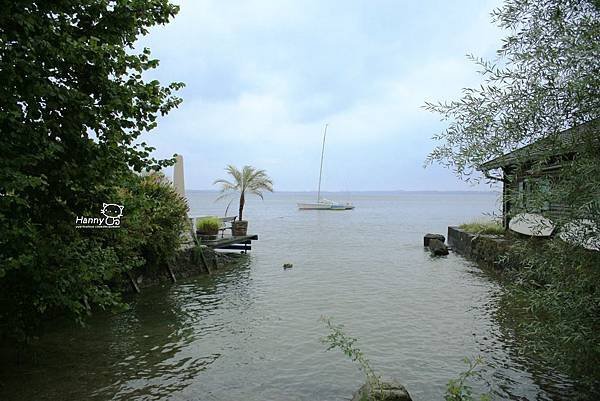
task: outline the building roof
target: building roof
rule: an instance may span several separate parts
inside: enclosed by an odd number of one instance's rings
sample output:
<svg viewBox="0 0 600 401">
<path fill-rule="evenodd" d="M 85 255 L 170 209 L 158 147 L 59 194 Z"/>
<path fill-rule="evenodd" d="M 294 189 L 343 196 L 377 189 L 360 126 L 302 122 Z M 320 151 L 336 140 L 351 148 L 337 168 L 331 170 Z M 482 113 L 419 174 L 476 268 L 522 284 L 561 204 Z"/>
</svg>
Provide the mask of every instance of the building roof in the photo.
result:
<svg viewBox="0 0 600 401">
<path fill-rule="evenodd" d="M 487 171 L 500 168 L 519 165 L 529 161 L 535 161 L 550 156 L 557 156 L 577 152 L 577 148 L 583 144 L 590 133 L 600 133 L 600 119 L 595 119 L 586 123 L 562 131 L 556 135 L 549 136 L 484 163 L 478 168 L 482 171 Z M 597 134 L 593 139 L 598 140 Z"/>
</svg>

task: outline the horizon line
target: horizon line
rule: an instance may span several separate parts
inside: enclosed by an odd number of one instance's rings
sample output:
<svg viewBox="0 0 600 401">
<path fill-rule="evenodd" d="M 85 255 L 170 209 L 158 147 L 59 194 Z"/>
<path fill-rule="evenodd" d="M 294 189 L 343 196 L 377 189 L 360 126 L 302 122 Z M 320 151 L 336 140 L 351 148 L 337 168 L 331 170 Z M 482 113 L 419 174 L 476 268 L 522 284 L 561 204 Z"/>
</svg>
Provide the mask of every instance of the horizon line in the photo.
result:
<svg viewBox="0 0 600 401">
<path fill-rule="evenodd" d="M 415 190 L 405 190 L 399 189 L 397 190 L 321 190 L 321 193 L 339 193 L 360 192 L 364 193 L 371 192 L 386 192 L 390 193 L 395 192 L 432 192 L 436 193 L 441 192 L 474 193 L 497 193 L 501 192 L 501 189 L 495 190 L 450 190 L 427 190 L 423 189 Z M 317 190 L 277 190 L 272 193 L 317 193 Z M 207 192 L 221 192 L 217 189 L 186 189 L 186 191 Z M 264 194 L 268 194 L 267 192 Z"/>
</svg>

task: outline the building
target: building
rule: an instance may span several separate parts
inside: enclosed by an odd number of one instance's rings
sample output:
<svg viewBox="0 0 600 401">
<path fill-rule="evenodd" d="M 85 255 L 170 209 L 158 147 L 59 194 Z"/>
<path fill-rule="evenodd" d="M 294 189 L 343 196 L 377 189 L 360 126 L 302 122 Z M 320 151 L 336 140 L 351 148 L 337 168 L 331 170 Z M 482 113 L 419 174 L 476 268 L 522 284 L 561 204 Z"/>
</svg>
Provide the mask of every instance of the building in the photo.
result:
<svg viewBox="0 0 600 401">
<path fill-rule="evenodd" d="M 566 204 L 559 196 L 544 196 L 545 194 L 552 195 L 553 184 L 559 181 L 565 172 L 564 166 L 576 159 L 578 155 L 593 149 L 600 162 L 600 143 L 599 139 L 600 129 L 600 119 L 596 119 L 586 123 L 547 137 L 482 164 L 480 168 L 486 177 L 503 183 L 503 227 L 508 227 L 510 217 L 519 212 L 539 213 L 555 221 L 567 216 L 570 210 L 570 205 Z"/>
</svg>

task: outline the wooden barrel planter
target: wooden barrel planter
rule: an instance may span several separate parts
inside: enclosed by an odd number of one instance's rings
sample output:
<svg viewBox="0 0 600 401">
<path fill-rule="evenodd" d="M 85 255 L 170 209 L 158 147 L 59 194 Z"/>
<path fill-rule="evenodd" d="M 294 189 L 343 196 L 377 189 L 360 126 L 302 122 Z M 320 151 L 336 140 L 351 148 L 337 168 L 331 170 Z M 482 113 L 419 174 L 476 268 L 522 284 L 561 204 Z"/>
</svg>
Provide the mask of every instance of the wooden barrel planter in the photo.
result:
<svg viewBox="0 0 600 401">
<path fill-rule="evenodd" d="M 212 231 L 202 231 L 198 230 L 197 232 L 197 236 L 204 240 L 216 240 L 218 235 L 218 230 Z"/>
<path fill-rule="evenodd" d="M 247 236 L 248 221 L 242 220 L 240 221 L 233 221 L 232 224 L 232 235 L 235 236 Z"/>
</svg>

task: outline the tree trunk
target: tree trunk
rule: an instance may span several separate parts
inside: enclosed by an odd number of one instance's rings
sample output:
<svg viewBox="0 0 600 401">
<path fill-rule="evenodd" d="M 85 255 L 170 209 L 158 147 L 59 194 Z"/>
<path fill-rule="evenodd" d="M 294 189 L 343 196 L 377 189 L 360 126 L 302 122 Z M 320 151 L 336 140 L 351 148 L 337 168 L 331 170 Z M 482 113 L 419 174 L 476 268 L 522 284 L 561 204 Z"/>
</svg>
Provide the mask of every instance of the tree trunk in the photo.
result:
<svg viewBox="0 0 600 401">
<path fill-rule="evenodd" d="M 239 207 L 238 221 L 244 220 L 243 219 L 243 210 L 245 202 L 245 196 L 243 192 L 242 192 L 240 196 Z"/>
</svg>

